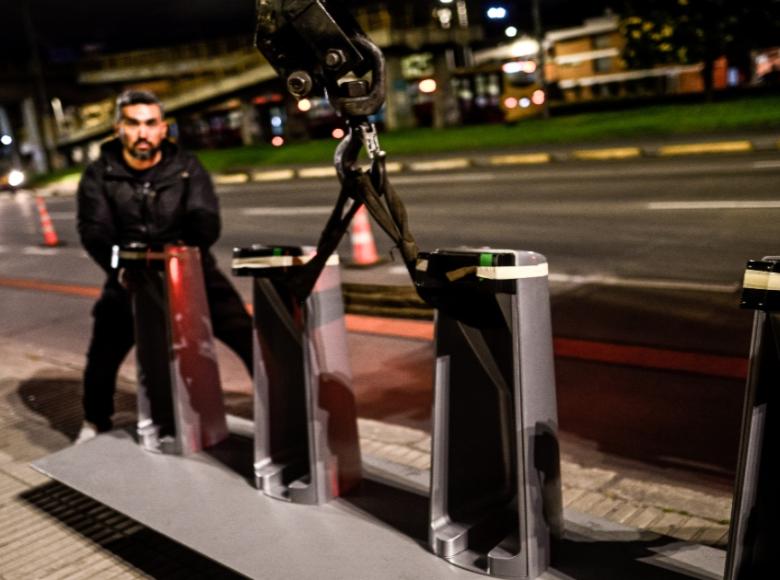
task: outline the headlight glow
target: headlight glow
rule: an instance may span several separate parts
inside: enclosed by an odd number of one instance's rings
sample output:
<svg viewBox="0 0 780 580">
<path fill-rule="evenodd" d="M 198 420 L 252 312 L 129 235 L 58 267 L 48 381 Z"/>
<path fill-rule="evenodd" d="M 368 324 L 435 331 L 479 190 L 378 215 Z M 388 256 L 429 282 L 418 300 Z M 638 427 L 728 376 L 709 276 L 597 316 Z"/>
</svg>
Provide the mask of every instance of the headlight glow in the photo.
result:
<svg viewBox="0 0 780 580">
<path fill-rule="evenodd" d="M 428 94 L 434 93 L 437 89 L 437 84 L 434 79 L 428 78 L 429 79 L 424 79 L 419 82 L 418 87 L 419 91 L 423 93 Z"/>
<path fill-rule="evenodd" d="M 14 169 L 9 172 L 8 177 L 8 182 L 11 187 L 16 187 L 22 184 L 25 180 L 25 176 L 23 172 L 16 169 Z"/>
</svg>

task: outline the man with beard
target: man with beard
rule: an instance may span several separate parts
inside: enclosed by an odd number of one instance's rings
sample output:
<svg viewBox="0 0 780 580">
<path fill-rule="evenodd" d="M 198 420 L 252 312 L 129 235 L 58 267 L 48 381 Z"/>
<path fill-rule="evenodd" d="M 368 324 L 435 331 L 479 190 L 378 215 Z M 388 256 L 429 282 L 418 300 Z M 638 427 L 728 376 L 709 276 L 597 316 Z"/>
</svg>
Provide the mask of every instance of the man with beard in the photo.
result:
<svg viewBox="0 0 780 580">
<path fill-rule="evenodd" d="M 115 122 L 116 137 L 102 145 L 100 158 L 86 168 L 78 188 L 78 230 L 83 247 L 108 276 L 103 291 L 93 310 L 93 329 L 84 376 L 83 402 L 85 421 L 77 440 L 83 441 L 112 428 L 116 382 L 119 367 L 134 343 L 133 320 L 126 272 L 112 270 L 111 265 L 112 246 L 138 242 L 153 245 L 180 243 L 200 247 L 206 288 L 214 334 L 236 352 L 251 373 L 252 365 L 252 339 L 251 320 L 234 288 L 219 270 L 209 249 L 218 239 L 221 227 L 218 202 L 210 177 L 195 156 L 185 152 L 167 138 L 168 129 L 161 101 L 151 92 L 131 90 L 123 93 L 117 98 Z"/>
</svg>

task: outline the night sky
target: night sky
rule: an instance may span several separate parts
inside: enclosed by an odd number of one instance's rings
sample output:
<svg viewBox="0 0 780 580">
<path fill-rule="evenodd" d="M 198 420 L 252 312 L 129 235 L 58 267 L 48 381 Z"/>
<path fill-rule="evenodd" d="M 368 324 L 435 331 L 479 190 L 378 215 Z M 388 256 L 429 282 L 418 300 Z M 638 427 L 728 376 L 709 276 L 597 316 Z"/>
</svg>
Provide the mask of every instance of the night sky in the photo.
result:
<svg viewBox="0 0 780 580">
<path fill-rule="evenodd" d="M 28 5 L 44 60 L 66 62 L 86 53 L 134 49 L 230 36 L 252 35 L 254 27 L 254 0 L 0 0 L 0 60 L 26 59 L 28 44 L 24 32 L 23 5 Z M 540 0 L 545 28 L 578 24 L 584 17 L 600 15 L 608 5 L 619 5 L 621 0 Z M 518 15 L 517 22 L 521 28 L 530 28 L 530 0 L 486 0 L 484 4 L 503 5 Z"/>
<path fill-rule="evenodd" d="M 0 0 L 2 29 L 0 45 L 7 58 L 11 53 L 26 52 L 27 42 L 24 33 L 23 5 L 28 5 L 43 55 L 55 59 L 67 59 L 69 52 L 78 54 L 87 51 L 123 50 L 245 34 L 250 37 L 254 28 L 254 0 Z"/>
</svg>

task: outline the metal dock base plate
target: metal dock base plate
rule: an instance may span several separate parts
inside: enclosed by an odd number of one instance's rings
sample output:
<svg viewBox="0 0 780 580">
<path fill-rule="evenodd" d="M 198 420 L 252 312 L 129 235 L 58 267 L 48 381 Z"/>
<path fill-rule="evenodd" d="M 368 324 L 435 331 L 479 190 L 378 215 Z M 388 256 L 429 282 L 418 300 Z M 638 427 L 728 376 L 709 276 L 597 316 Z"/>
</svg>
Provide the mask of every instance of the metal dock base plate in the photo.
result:
<svg viewBox="0 0 780 580">
<path fill-rule="evenodd" d="M 480 579 L 483 575 L 455 566 L 429 552 L 426 546 L 428 501 L 418 483 L 426 480 L 424 471 L 415 478 L 408 469 L 368 456 L 364 462 L 364 482 L 350 494 L 318 506 L 303 506 L 266 497 L 252 486 L 252 440 L 233 436 L 211 449 L 184 457 L 146 453 L 128 432 L 116 431 L 63 450 L 35 462 L 35 469 L 247 577 L 265 580 L 423 579 L 427 580 Z M 682 542 L 573 512 L 566 512 L 566 535 L 555 546 L 553 564 L 540 578 L 544 580 L 683 580 L 693 578 L 715 580 L 722 577 L 725 555 L 723 551 Z"/>
</svg>

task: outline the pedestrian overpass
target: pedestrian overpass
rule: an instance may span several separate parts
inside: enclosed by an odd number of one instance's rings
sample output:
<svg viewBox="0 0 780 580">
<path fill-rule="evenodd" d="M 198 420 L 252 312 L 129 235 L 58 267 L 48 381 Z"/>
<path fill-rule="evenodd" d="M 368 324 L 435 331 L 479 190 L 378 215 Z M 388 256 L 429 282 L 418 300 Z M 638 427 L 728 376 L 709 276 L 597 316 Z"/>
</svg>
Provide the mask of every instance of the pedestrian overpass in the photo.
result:
<svg viewBox="0 0 780 580">
<path fill-rule="evenodd" d="M 129 85 L 146 85 L 160 95 L 167 112 L 174 112 L 228 99 L 276 78 L 278 74 L 255 48 L 249 36 L 102 56 L 83 61 L 78 78 L 79 84 L 113 86 L 119 91 Z M 358 19 L 371 38 L 380 48 L 403 47 L 406 51 L 435 50 L 454 45 L 466 46 L 483 36 L 480 27 L 443 29 L 432 26 L 403 29 L 391 27 L 390 14 L 386 11 L 357 13 Z M 106 99 L 79 107 L 68 114 L 55 109 L 56 147 L 61 148 L 83 144 L 110 134 L 113 129 L 113 100 Z M 400 65 L 394 67 L 391 61 L 400 57 L 388 57 L 389 86 L 400 73 Z M 388 107 L 393 108 L 392 98 L 388 98 Z"/>
</svg>

